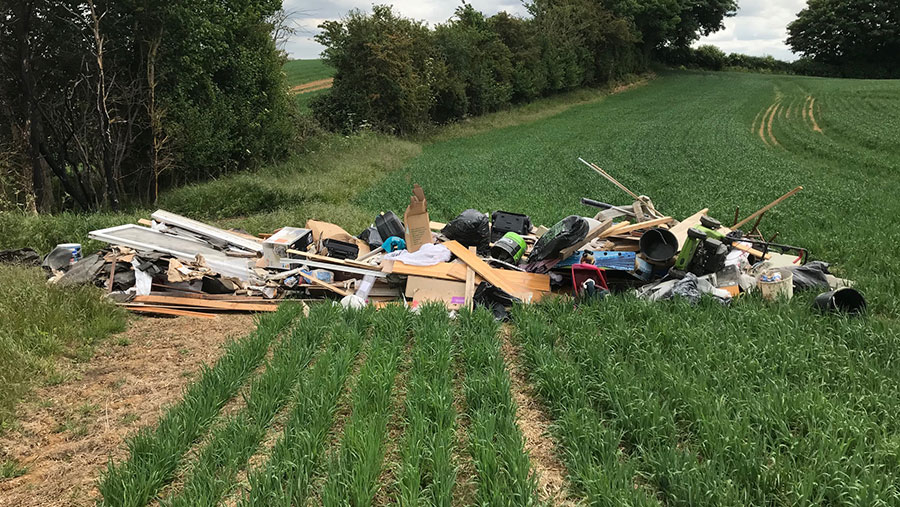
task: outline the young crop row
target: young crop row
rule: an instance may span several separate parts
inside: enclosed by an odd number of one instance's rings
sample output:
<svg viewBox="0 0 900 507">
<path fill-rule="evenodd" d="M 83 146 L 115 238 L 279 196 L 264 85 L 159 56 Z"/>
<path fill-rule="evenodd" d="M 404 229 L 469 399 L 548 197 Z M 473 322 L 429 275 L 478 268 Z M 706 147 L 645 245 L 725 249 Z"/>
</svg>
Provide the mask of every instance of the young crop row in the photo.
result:
<svg viewBox="0 0 900 507">
<path fill-rule="evenodd" d="M 456 434 L 456 411 L 453 405 L 453 338 L 446 310 L 443 306 L 424 306 L 414 325 L 414 343 L 406 396 L 404 432 L 401 447 L 401 459 L 398 484 L 398 502 L 402 505 L 421 505 L 450 506 L 452 499 L 458 471 L 452 459 Z"/>
<path fill-rule="evenodd" d="M 409 313 L 403 307 L 395 306 L 379 311 L 374 323 L 373 336 L 366 361 L 361 370 L 358 382 L 353 388 L 350 417 L 345 426 L 338 449 L 331 455 L 328 465 L 328 475 L 321 493 L 321 501 L 325 506 L 352 505 L 370 505 L 379 486 L 378 479 L 381 473 L 386 444 L 385 440 L 391 405 L 391 396 L 403 348 L 409 334 L 411 321 Z"/>
<path fill-rule="evenodd" d="M 212 438 L 201 451 L 183 488 L 175 495 L 163 501 L 162 505 L 171 507 L 216 505 L 232 486 L 237 473 L 243 469 L 263 438 L 272 419 L 288 400 L 295 384 L 316 353 L 329 332 L 330 323 L 340 315 L 332 306 L 316 305 L 308 318 L 302 319 L 289 335 L 277 345 L 262 374 L 252 382 L 244 409 L 229 419 L 212 433 Z"/>
<path fill-rule="evenodd" d="M 249 474 L 250 489 L 242 495 L 239 502 L 240 506 L 285 506 L 305 504 L 309 494 L 309 488 L 317 468 L 321 463 L 330 429 L 333 424 L 339 398 L 364 340 L 372 315 L 371 311 L 345 312 L 343 321 L 338 320 L 332 321 L 331 341 L 327 349 L 317 360 L 314 366 L 303 375 L 284 431 L 272 450 L 267 462 Z"/>
<path fill-rule="evenodd" d="M 791 308 L 774 310 L 774 319 L 800 319 L 811 330 L 808 335 L 783 335 L 747 318 L 752 309 L 716 309 L 713 303 L 698 313 L 679 305 L 653 305 L 630 301 L 608 301 L 598 305 L 587 305 L 574 312 L 561 303 L 516 310 L 516 337 L 539 394 L 556 420 L 556 434 L 574 486 L 592 502 L 627 502 L 633 504 L 707 505 L 820 504 L 874 505 L 895 503 L 899 500 L 896 433 L 900 408 L 900 379 L 888 355 L 878 351 L 878 346 L 896 347 L 899 337 L 888 333 L 877 338 L 858 321 L 816 319 Z M 721 339 L 739 334 L 743 339 Z"/>
<path fill-rule="evenodd" d="M 461 350 L 465 379 L 466 416 L 469 420 L 468 435 L 470 451 L 475 465 L 477 486 L 477 504 L 482 505 L 501 505 L 518 506 L 531 505 L 537 502 L 536 483 L 528 454 L 524 451 L 524 441 L 516 419 L 516 406 L 510 391 L 510 379 L 502 353 L 498 326 L 491 313 L 481 310 L 473 313 L 464 312 L 459 315 L 456 331 Z"/>
<path fill-rule="evenodd" d="M 245 338 L 228 344 L 223 355 L 213 367 L 204 367 L 199 380 L 188 388 L 182 400 L 168 410 L 155 428 L 142 430 L 128 441 L 129 458 L 121 463 L 110 463 L 98 486 L 102 496 L 101 504 L 117 506 L 142 506 L 151 500 L 162 486 L 169 482 L 188 449 L 208 428 L 228 400 L 232 398 L 263 359 L 271 343 L 301 312 L 301 305 L 285 304 L 275 313 L 260 318 L 255 331 Z"/>
<path fill-rule="evenodd" d="M 139 433 L 128 461 L 111 466 L 101 485 L 104 505 L 144 505 L 158 497 L 161 488 L 173 480 L 188 450 L 212 427 L 193 461 L 184 467 L 185 480 L 159 501 L 161 505 L 213 505 L 232 501 L 242 506 L 301 505 L 311 502 L 327 505 L 373 505 L 380 489 L 400 505 L 453 505 L 460 480 L 474 483 L 477 503 L 485 505 L 531 505 L 538 502 L 535 478 L 518 423 L 497 325 L 488 312 L 462 312 L 453 323 L 442 306 L 425 306 L 417 316 L 398 306 L 380 310 L 346 311 L 319 304 L 274 346 L 272 355 L 258 375 L 249 382 L 244 408 L 224 418 L 218 412 L 262 361 L 270 343 L 298 312 L 290 307 L 262 321 L 258 330 L 243 340 L 229 345 L 223 358 L 186 392 L 186 399 L 171 409 L 155 430 Z M 255 468 L 248 465 L 285 406 L 283 430 Z M 463 454 L 470 454 L 474 477 L 458 477 Z M 395 444 L 387 441 L 389 422 L 396 417 L 402 430 Z M 458 446 L 459 417 L 466 418 L 466 446 Z M 347 399 L 349 416 L 336 419 L 340 402 Z M 366 353 L 355 378 L 351 373 L 365 345 Z M 385 463 L 388 448 L 396 448 L 396 463 Z M 405 389 L 397 389 L 398 374 L 408 368 L 401 378 Z M 464 395 L 458 406 L 454 397 L 458 388 Z M 239 474 L 246 469 L 246 481 L 239 485 Z M 402 404 L 396 402 L 398 395 L 405 395 Z"/>
</svg>

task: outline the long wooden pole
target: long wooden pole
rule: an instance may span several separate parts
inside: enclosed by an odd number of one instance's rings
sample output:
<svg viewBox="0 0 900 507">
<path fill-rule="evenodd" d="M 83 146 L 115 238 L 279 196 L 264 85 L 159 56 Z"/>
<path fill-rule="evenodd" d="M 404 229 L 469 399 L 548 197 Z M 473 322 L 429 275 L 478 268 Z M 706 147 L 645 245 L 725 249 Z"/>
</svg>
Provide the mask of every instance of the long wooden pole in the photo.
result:
<svg viewBox="0 0 900 507">
<path fill-rule="evenodd" d="M 765 213 L 790 197 L 802 190 L 802 185 L 797 187 L 756 212 L 752 214 L 748 217 L 732 226 L 732 229 L 737 229 L 759 216 Z"/>
<path fill-rule="evenodd" d="M 639 200 L 639 196 L 630 190 L 614 178 L 601 168 L 595 164 L 590 163 L 579 157 L 579 161 L 580 161 L 589 167 L 612 183 L 614 184 L 634 198 L 635 200 Z"/>
</svg>

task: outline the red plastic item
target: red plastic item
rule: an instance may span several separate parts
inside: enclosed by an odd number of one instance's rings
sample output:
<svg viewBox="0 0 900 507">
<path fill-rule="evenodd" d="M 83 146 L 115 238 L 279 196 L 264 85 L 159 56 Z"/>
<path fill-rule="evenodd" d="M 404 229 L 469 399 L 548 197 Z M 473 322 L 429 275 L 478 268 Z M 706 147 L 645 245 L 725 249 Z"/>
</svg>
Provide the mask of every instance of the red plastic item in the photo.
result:
<svg viewBox="0 0 900 507">
<path fill-rule="evenodd" d="M 591 264 L 574 264 L 571 268 L 571 272 L 572 276 L 575 296 L 578 296 L 582 284 L 587 280 L 591 279 L 595 281 L 596 286 L 609 290 L 603 269 Z"/>
</svg>

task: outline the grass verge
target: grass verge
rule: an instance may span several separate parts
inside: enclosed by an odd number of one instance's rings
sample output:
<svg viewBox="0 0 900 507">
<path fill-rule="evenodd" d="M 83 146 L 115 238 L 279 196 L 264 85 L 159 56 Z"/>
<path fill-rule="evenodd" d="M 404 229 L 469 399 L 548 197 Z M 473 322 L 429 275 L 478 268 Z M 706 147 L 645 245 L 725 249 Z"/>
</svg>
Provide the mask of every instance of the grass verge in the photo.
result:
<svg viewBox="0 0 900 507">
<path fill-rule="evenodd" d="M 101 504 L 115 506 L 142 506 L 154 498 L 160 487 L 169 482 L 187 450 L 198 439 L 214 420 L 222 407 L 237 391 L 263 359 L 271 343 L 301 312 L 301 305 L 283 304 L 276 313 L 263 316 L 259 319 L 256 330 L 243 339 L 227 343 L 224 354 L 212 368 L 204 366 L 200 378 L 188 388 L 182 400 L 167 411 L 155 429 L 145 428 L 128 441 L 129 459 L 119 464 L 110 462 L 98 486 L 102 497 Z"/>
<path fill-rule="evenodd" d="M 0 327 L 0 432 L 11 424 L 16 405 L 32 386 L 47 379 L 54 371 L 54 363 L 59 355 L 80 359 L 89 357 L 95 344 L 110 334 L 124 330 L 126 322 L 125 311 L 101 299 L 99 290 L 92 287 L 60 288 L 47 286 L 45 277 L 40 269 L 6 265 L 0 265 L 0 283 L 3 293 L 0 297 L 0 313 L 3 317 Z"/>
<path fill-rule="evenodd" d="M 481 310 L 474 312 L 463 312 L 458 316 L 457 336 L 465 371 L 465 394 L 469 424 L 469 442 L 477 477 L 476 502 L 481 505 L 525 506 L 537 504 L 536 483 L 528 456 L 524 449 L 523 437 L 516 421 L 516 407 L 511 395 L 509 375 L 502 355 L 499 334 L 499 326 L 488 311 Z"/>
</svg>

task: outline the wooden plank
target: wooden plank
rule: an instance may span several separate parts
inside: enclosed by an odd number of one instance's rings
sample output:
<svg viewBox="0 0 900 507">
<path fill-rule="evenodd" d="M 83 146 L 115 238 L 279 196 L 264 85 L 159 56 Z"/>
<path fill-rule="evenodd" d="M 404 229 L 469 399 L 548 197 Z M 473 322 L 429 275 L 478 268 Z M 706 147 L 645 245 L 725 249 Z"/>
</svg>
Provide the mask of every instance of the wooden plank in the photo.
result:
<svg viewBox="0 0 900 507">
<path fill-rule="evenodd" d="M 602 234 L 598 237 L 608 237 L 613 236 L 618 234 L 618 230 L 631 225 L 631 221 L 622 221 L 624 222 L 615 223 Z"/>
<path fill-rule="evenodd" d="M 678 241 L 678 250 L 680 251 L 682 246 L 687 238 L 687 230 L 700 224 L 700 218 L 708 213 L 709 209 L 705 208 L 685 219 L 670 229 L 670 232 L 675 236 Z"/>
<path fill-rule="evenodd" d="M 436 222 L 434 221 L 430 221 L 429 223 L 429 227 L 431 230 L 435 230 L 439 231 L 443 229 L 446 225 L 445 223 Z"/>
<path fill-rule="evenodd" d="M 431 266 L 412 266 L 395 261 L 390 268 L 386 262 L 383 268 L 392 270 L 387 272 L 409 276 L 421 276 L 448 280 L 465 281 L 467 274 L 467 265 L 460 263 L 441 263 Z M 550 279 L 547 275 L 492 268 L 488 267 L 503 277 L 509 284 L 519 286 L 522 291 L 537 291 L 550 292 Z M 480 280 L 476 275 L 476 285 Z"/>
<path fill-rule="evenodd" d="M 277 310 L 277 305 L 250 303 L 239 303 L 215 300 L 211 300 L 170 296 L 154 296 L 136 296 L 132 301 L 136 303 L 145 303 L 182 306 L 224 310 L 239 311 L 272 312 Z"/>
<path fill-rule="evenodd" d="M 335 264 L 358 269 L 366 269 L 374 271 L 377 271 L 377 268 L 365 263 L 347 259 L 348 260 L 339 259 L 291 249 L 287 249 L 287 253 L 301 256 L 310 259 L 326 263 Z"/>
<path fill-rule="evenodd" d="M 463 262 L 474 270 L 479 275 L 493 285 L 516 297 L 521 292 L 519 287 L 515 285 L 511 285 L 504 277 L 497 275 L 496 271 L 485 262 L 456 241 L 448 241 L 443 244 L 456 256 Z"/>
<path fill-rule="evenodd" d="M 670 217 L 663 217 L 661 218 L 647 221 L 613 229 L 612 230 L 608 230 L 604 233 L 599 236 L 604 237 L 629 233 L 639 229 L 652 228 L 669 223 L 674 220 Z"/>
<path fill-rule="evenodd" d="M 217 316 L 213 314 L 170 308 L 164 308 L 148 306 L 132 305 L 121 305 L 126 307 L 130 311 L 140 313 L 176 316 L 185 316 L 202 318 L 213 319 L 217 318 Z"/>
<path fill-rule="evenodd" d="M 755 249 L 749 246 L 741 244 L 739 244 L 736 242 L 731 245 L 735 249 L 748 253 L 757 257 L 764 258 L 763 252 Z M 770 254 L 765 254 L 765 259 L 769 259 L 773 256 Z"/>
<path fill-rule="evenodd" d="M 783 201 L 797 193 L 803 189 L 803 186 L 799 186 L 764 207 L 743 220 L 733 225 L 730 229 L 739 229 L 739 228 L 755 218 L 765 213 L 776 206 Z"/>
<path fill-rule="evenodd" d="M 473 310 L 474 306 L 475 278 L 475 272 L 471 266 L 467 266 L 467 271 L 465 283 L 465 305 L 468 310 Z M 476 247 L 469 247 L 469 251 L 474 254 L 476 253 Z"/>
<path fill-rule="evenodd" d="M 323 281 L 319 280 L 314 276 L 305 274 L 301 271 L 298 274 L 307 280 L 316 285 L 320 286 L 340 295 L 345 297 L 350 295 L 350 293 L 338 287 Z"/>
</svg>

